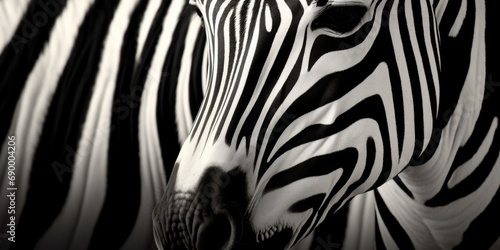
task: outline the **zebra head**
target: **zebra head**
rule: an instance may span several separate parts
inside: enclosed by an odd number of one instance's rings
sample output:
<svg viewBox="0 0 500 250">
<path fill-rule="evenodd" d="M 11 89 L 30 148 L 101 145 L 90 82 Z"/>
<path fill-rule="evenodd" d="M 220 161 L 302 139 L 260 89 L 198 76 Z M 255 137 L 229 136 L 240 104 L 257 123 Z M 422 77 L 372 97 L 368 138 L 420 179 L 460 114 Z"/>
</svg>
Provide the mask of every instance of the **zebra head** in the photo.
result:
<svg viewBox="0 0 500 250">
<path fill-rule="evenodd" d="M 442 13 L 441 4 L 430 0 L 265 0 L 191 0 L 190 4 L 198 10 L 205 28 L 207 49 L 207 90 L 202 105 L 178 157 L 165 194 L 154 212 L 156 243 L 168 249 L 259 249 L 263 248 L 282 249 L 290 248 L 356 195 L 374 189 L 395 176 L 423 153 L 429 144 L 439 110 L 440 83 L 438 73 L 441 67 L 438 13 Z"/>
</svg>

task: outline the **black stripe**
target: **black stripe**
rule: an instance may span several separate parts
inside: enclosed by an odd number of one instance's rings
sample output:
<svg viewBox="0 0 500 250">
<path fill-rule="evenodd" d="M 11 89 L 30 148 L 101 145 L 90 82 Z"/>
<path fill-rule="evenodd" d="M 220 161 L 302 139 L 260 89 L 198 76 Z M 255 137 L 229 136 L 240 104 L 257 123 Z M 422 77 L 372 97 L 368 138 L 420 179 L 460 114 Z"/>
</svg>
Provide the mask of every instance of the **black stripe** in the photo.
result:
<svg viewBox="0 0 500 250">
<path fill-rule="evenodd" d="M 427 7 L 430 11 L 429 14 L 429 18 L 428 23 L 429 21 L 430 26 L 431 44 L 434 56 L 434 61 L 431 63 L 433 63 L 437 66 L 438 74 L 440 73 L 440 61 L 439 46 L 440 38 L 437 30 L 438 26 L 435 14 L 435 10 L 429 1 L 427 1 Z M 436 98 L 440 98 L 437 95 L 436 93 Z"/>
<path fill-rule="evenodd" d="M 440 0 L 436 0 L 434 1 L 433 2 L 433 6 L 432 6 L 434 10 L 437 9 L 438 4 L 439 6 Z"/>
<path fill-rule="evenodd" d="M 203 86 L 202 78 L 204 50 L 206 43 L 206 36 L 202 27 L 200 30 L 196 39 L 196 42 L 192 58 L 192 66 L 190 75 L 189 98 L 190 104 L 190 108 L 193 120 L 199 109 L 204 96 L 202 85 Z"/>
<path fill-rule="evenodd" d="M 407 196 L 413 199 L 414 197 L 412 193 L 404 183 L 399 176 L 396 176 L 393 178 L 395 182 L 399 187 L 401 190 L 405 192 Z"/>
<path fill-rule="evenodd" d="M 387 249 L 385 246 L 380 230 L 380 226 L 379 221 L 378 223 L 379 217 L 377 216 L 375 216 L 375 237 L 376 249 L 379 250 L 383 250 Z"/>
<path fill-rule="evenodd" d="M 32 249 L 37 241 L 49 227 L 61 210 L 66 200 L 72 176 L 72 172 L 82 128 L 85 121 L 86 114 L 91 96 L 105 39 L 118 2 L 119 1 L 99 1 L 94 3 L 89 10 L 79 30 L 77 38 L 66 66 L 58 84 L 45 121 L 40 140 L 34 159 L 25 206 L 17 230 L 19 241 L 14 245 L 14 249 Z"/>
<path fill-rule="evenodd" d="M 263 195 L 274 190 L 281 188 L 292 183 L 306 178 L 327 175 L 341 168 L 345 170 L 345 172 L 352 172 L 358 159 L 358 151 L 354 148 L 348 148 L 341 151 L 335 152 L 329 154 L 313 157 L 284 171 L 279 172 L 272 177 L 264 188 Z"/>
<path fill-rule="evenodd" d="M 50 40 L 49 36 L 53 28 L 55 21 L 59 16 L 66 6 L 66 0 L 62 0 L 52 1 L 53 5 L 48 4 L 38 0 L 31 0 L 26 11 L 21 20 L 12 37 L 0 55 L 0 112 L 3 122 L 0 123 L 0 140 L 5 140 L 10 124 L 8 121 L 12 120 L 15 109 L 23 88 L 30 73 L 34 67 L 45 45 Z"/>
<path fill-rule="evenodd" d="M 388 232 L 390 232 L 392 238 L 397 245 L 399 249 L 415 249 L 409 237 L 406 232 L 399 223 L 398 221 L 392 214 L 386 205 L 384 201 L 376 189 L 374 192 L 376 204 L 381 217 L 385 224 L 387 228 Z"/>
<path fill-rule="evenodd" d="M 325 193 L 320 193 L 301 200 L 294 203 L 288 210 L 291 213 L 299 213 L 304 212 L 312 208 L 313 210 L 314 215 L 324 199 L 326 195 Z"/>
<path fill-rule="evenodd" d="M 178 80 L 182 57 L 184 52 L 184 47 L 187 30 L 189 26 L 189 22 L 178 22 L 173 34 L 174 39 L 172 40 L 162 67 L 162 76 L 159 83 L 157 110 L 157 115 L 158 131 L 161 148 L 163 162 L 167 179 L 170 175 L 174 163 L 180 150 L 180 147 L 176 122 L 176 108 Z M 149 40 L 153 42 L 155 47 L 162 29 L 162 23 L 168 8 L 164 1 L 160 11 L 157 15 L 157 21 L 152 29 L 153 36 Z M 179 20 L 188 20 L 194 13 L 185 11 Z M 147 47 L 153 49 L 153 43 Z M 153 51 L 147 53 L 153 54 Z"/>
<path fill-rule="evenodd" d="M 492 200 L 485 210 L 477 217 L 473 220 L 463 235 L 463 239 L 461 243 L 453 249 L 489 249 L 500 237 L 500 229 L 499 225 L 500 219 L 500 188 L 496 193 Z"/>
<path fill-rule="evenodd" d="M 486 54 L 486 82 L 484 99 L 482 109 L 483 111 L 486 106 L 491 114 L 500 117 L 500 95 L 500 75 L 498 71 L 500 67 L 500 45 L 500 38 L 497 34 L 498 26 L 497 24 L 500 23 L 500 15 L 498 15 L 498 10 L 500 10 L 499 1 L 488 1 L 486 4 L 486 49 L 487 53 Z"/>
</svg>

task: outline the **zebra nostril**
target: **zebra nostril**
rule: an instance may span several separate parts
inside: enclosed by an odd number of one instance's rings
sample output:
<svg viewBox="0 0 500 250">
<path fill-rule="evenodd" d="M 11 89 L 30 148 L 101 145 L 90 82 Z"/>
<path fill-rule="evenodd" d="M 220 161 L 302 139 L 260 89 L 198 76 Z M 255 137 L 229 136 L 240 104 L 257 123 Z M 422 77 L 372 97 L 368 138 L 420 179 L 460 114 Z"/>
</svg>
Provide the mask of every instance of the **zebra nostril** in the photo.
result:
<svg viewBox="0 0 500 250">
<path fill-rule="evenodd" d="M 233 237 L 231 237 L 232 231 L 232 226 L 228 217 L 223 215 L 218 215 L 220 216 L 215 216 L 205 221 L 200 227 L 197 233 L 198 238 L 197 243 L 197 250 L 207 250 L 224 249 L 228 247 Z"/>
<path fill-rule="evenodd" d="M 227 173 L 216 167 L 210 167 L 201 177 L 198 186 L 191 192 L 177 192 L 173 190 L 174 182 L 170 182 L 165 195 L 153 211 L 154 217 L 155 240 L 158 246 L 164 249 L 179 250 L 193 249 L 204 250 L 232 249 L 242 237 L 243 231 L 243 213 L 248 205 L 246 190 L 246 178 L 243 172 L 238 169 Z"/>
</svg>

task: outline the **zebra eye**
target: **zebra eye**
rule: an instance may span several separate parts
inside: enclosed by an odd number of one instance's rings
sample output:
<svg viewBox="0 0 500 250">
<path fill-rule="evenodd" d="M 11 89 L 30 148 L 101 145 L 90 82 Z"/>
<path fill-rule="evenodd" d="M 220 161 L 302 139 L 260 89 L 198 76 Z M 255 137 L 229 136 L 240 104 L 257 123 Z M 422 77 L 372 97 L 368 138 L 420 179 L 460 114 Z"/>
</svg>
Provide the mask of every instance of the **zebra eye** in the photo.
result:
<svg viewBox="0 0 500 250">
<path fill-rule="evenodd" d="M 367 7 L 357 5 L 353 6 L 334 6 L 330 7 L 319 15 L 319 17 L 315 19 L 311 25 L 312 30 L 323 28 L 329 29 L 335 32 L 340 33 L 345 33 L 350 31 L 356 27 L 359 23 L 364 15 L 367 11 Z"/>
</svg>

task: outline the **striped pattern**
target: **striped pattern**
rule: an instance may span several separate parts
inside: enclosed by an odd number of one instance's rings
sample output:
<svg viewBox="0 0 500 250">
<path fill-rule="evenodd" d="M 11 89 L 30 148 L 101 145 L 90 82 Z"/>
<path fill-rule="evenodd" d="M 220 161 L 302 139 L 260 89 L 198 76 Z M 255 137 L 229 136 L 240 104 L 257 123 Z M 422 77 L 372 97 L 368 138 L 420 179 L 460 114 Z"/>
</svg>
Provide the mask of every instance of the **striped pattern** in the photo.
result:
<svg viewBox="0 0 500 250">
<path fill-rule="evenodd" d="M 399 0 L 359 1 L 369 9 L 354 29 L 346 33 L 335 33 L 312 22 L 328 7 L 344 1 L 301 0 L 271 1 L 171 0 L 92 1 L 55 0 L 35 1 L 0 1 L 0 113 L 1 159 L 7 159 L 6 136 L 16 135 L 16 245 L 1 238 L 0 246 L 12 249 L 148 249 L 152 243 L 151 209 L 160 201 L 182 141 L 187 140 L 177 161 L 178 167 L 172 179 L 178 192 L 188 192 L 195 189 L 206 168 L 216 166 L 228 171 L 237 167 L 245 173 L 249 191 L 246 217 L 251 223 L 255 241 L 266 241 L 275 231 L 290 228 L 294 234 L 284 246 L 289 247 L 317 229 L 310 249 L 324 247 L 334 233 L 328 229 L 339 221 L 333 214 L 351 199 L 343 242 L 334 242 L 335 247 L 366 249 L 375 245 L 379 248 L 500 248 L 498 224 L 499 195 L 498 88 L 498 40 L 494 36 L 498 19 L 496 2 L 490 1 L 411 1 Z M 7 195 L 7 161 L 0 162 L 0 196 Z M 187 4 L 198 6 L 202 19 L 193 16 Z M 7 211 L 8 200 L 0 199 L 0 210 Z M 8 218 L 1 216 L 0 223 L 7 224 Z M 488 223 L 494 230 L 483 230 Z"/>
<path fill-rule="evenodd" d="M 247 185 L 236 195 L 238 201 L 224 200 L 227 196 L 209 198 L 216 217 L 217 206 L 236 203 L 250 228 L 249 241 L 267 243 L 277 234 L 286 238 L 273 249 L 289 248 L 313 232 L 315 228 L 355 196 L 370 191 L 354 202 L 364 207 L 351 207 L 345 245 L 357 249 L 367 238 L 379 248 L 421 249 L 485 247 L 498 246 L 499 230 L 479 228 L 482 223 L 499 224 L 500 216 L 496 211 L 499 203 L 500 171 L 498 117 L 500 113 L 495 70 L 498 65 L 494 48 L 495 3 L 482 0 L 442 1 L 369 0 L 356 2 L 299 0 L 267 1 L 194 0 L 190 3 L 197 8 L 205 26 L 208 50 L 207 94 L 179 155 L 169 189 L 155 211 L 157 245 L 182 249 L 198 245 L 203 227 L 194 210 L 199 209 L 196 199 L 204 194 L 215 174 L 241 172 Z M 351 28 L 334 19 L 346 12 L 349 19 L 359 8 L 367 9 Z M 325 25 L 322 17 L 332 13 Z M 242 195 L 247 202 L 243 205 L 239 204 Z M 336 10 L 346 6 L 358 8 Z"/>
<path fill-rule="evenodd" d="M 16 136 L 16 243 L 12 244 L 3 237 L 9 217 L 0 216 L 1 232 L 0 249 L 22 249 L 150 249 L 152 242 L 151 211 L 163 192 L 180 145 L 184 139 L 203 96 L 202 73 L 204 38 L 199 20 L 188 22 L 194 14 L 186 9 L 187 1 L 134 0 L 128 1 L 61 0 L 0 1 L 0 112 L 1 116 L 0 135 L 2 145 L 0 157 L 7 160 L 7 136 Z M 0 196 L 5 197 L 8 185 L 6 160 L 0 162 Z M 8 200 L 1 198 L 0 211 L 7 211 Z"/>
</svg>

